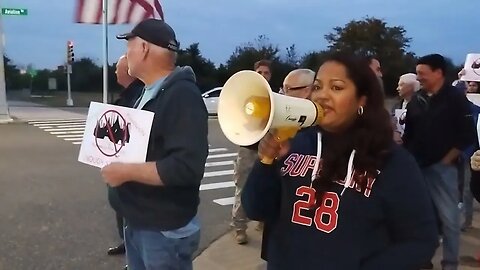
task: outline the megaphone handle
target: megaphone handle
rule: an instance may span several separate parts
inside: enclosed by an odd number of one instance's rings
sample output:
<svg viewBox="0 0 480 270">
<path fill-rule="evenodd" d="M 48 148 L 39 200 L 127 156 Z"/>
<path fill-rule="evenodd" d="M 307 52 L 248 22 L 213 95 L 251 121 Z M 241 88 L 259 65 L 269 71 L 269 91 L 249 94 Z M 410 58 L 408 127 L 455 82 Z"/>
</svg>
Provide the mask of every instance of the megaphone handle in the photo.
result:
<svg viewBox="0 0 480 270">
<path fill-rule="evenodd" d="M 263 157 L 260 161 L 262 161 L 260 162 L 267 165 L 271 165 L 273 163 L 274 159 L 274 158 L 267 157 Z"/>
<path fill-rule="evenodd" d="M 276 139 L 279 143 L 283 142 L 295 136 L 299 129 L 298 127 L 281 127 L 274 129 L 272 132 Z M 276 157 L 271 157 L 263 156 L 260 161 L 264 164 L 269 165 L 271 165 Z"/>
</svg>

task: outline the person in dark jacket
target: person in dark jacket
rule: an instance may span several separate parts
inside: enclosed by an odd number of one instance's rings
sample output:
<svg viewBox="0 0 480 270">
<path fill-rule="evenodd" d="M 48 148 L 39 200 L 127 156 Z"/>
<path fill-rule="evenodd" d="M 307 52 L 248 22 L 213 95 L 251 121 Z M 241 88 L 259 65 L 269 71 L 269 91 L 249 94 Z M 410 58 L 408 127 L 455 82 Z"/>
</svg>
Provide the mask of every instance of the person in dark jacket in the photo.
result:
<svg viewBox="0 0 480 270">
<path fill-rule="evenodd" d="M 143 82 L 135 78 L 131 77 L 128 73 L 128 66 L 126 56 L 122 55 L 118 60 L 116 65 L 116 69 L 115 73 L 117 78 L 117 83 L 124 88 L 119 97 L 113 104 L 115 105 L 127 107 L 133 107 L 136 101 L 140 96 L 142 92 L 144 86 Z M 125 253 L 125 247 L 123 242 L 124 236 L 123 229 L 123 217 L 116 213 L 116 218 L 117 228 L 119 235 L 122 240 L 121 244 L 117 246 L 109 248 L 107 252 L 108 255 L 119 255 Z"/>
<path fill-rule="evenodd" d="M 379 83 L 374 74 L 368 67 L 368 62 L 349 55 L 331 55 L 318 70 L 310 98 L 326 110 L 319 126 L 307 128 L 298 133 L 290 142 L 280 144 L 271 132 L 260 141 L 258 153 L 260 157 L 267 156 L 277 157 L 271 166 L 257 161 L 243 189 L 242 202 L 248 217 L 254 220 L 266 220 L 271 227 L 268 246 L 268 270 L 300 269 L 305 270 L 349 270 L 353 269 L 368 270 L 386 269 L 393 270 L 418 270 L 424 261 L 430 259 L 438 245 L 437 230 L 433 207 L 420 171 L 412 156 L 393 142 L 390 116 L 385 107 Z"/>
<path fill-rule="evenodd" d="M 407 105 L 407 110 L 405 126 L 405 132 L 403 138 L 405 148 L 414 156 L 421 169 L 435 206 L 437 212 L 443 238 L 443 254 L 442 267 L 446 270 L 457 270 L 459 261 L 460 235 L 461 223 L 460 225 L 459 192 L 457 162 L 462 152 L 475 142 L 475 133 L 470 106 L 464 92 L 460 92 L 448 83 L 445 77 L 447 66 L 444 57 L 438 54 L 425 55 L 419 59 L 416 67 L 417 71 L 417 77 L 421 84 L 422 88 Z M 425 265 L 432 269 L 431 263 Z"/>
<path fill-rule="evenodd" d="M 130 75 L 140 79 L 146 85 L 142 95 L 133 108 L 149 111 L 154 113 L 145 162 L 135 163 L 112 163 L 102 168 L 102 177 L 109 186 L 109 203 L 124 219 L 125 224 L 124 235 L 128 268 L 132 270 L 155 270 L 168 269 L 191 270 L 193 255 L 198 247 L 200 239 L 200 225 L 197 214 L 199 202 L 199 186 L 203 177 L 208 150 L 208 114 L 199 89 L 196 84 L 195 75 L 191 67 L 179 67 L 175 65 L 179 44 L 172 28 L 162 20 L 146 19 L 135 26 L 131 32 L 116 37 L 127 40 L 127 60 Z"/>
</svg>

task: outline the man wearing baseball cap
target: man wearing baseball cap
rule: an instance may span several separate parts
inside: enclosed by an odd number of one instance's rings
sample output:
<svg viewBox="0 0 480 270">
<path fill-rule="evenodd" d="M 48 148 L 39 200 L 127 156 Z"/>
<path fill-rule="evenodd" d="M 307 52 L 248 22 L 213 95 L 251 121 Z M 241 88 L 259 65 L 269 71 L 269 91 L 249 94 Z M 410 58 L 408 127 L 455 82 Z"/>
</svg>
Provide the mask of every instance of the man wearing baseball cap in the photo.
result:
<svg viewBox="0 0 480 270">
<path fill-rule="evenodd" d="M 155 112 L 147 150 L 146 163 L 113 163 L 104 167 L 102 171 L 103 178 L 109 186 L 109 203 L 125 220 L 124 232 L 128 269 L 135 270 L 192 269 L 192 257 L 199 244 L 200 227 L 197 215 L 200 182 L 203 177 L 205 163 L 208 153 L 208 114 L 199 90 L 195 83 L 195 75 L 190 67 L 179 67 L 175 65 L 179 44 L 172 28 L 164 21 L 153 19 L 147 19 L 134 27 L 131 32 L 116 37 L 127 40 L 127 51 L 126 55 L 129 74 L 145 82 L 145 89 L 133 108 Z"/>
</svg>

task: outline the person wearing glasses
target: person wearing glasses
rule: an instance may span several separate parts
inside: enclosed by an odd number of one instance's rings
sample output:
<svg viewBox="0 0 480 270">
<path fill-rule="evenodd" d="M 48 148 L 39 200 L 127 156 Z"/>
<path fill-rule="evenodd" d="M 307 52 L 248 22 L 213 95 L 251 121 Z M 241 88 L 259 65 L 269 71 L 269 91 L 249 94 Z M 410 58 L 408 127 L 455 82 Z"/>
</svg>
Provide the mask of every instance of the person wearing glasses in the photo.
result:
<svg viewBox="0 0 480 270">
<path fill-rule="evenodd" d="M 282 89 L 281 90 L 282 93 L 288 96 L 307 99 L 310 96 L 312 83 L 315 77 L 315 72 L 309 69 L 297 69 L 292 71 L 285 77 Z"/>
<path fill-rule="evenodd" d="M 232 210 L 232 219 L 231 226 L 233 229 L 235 242 L 241 245 L 248 243 L 248 238 L 246 232 L 248 220 L 241 204 L 241 195 L 243 187 L 257 157 L 258 143 L 248 146 L 239 148 L 237 158 L 234 162 L 234 173 L 233 178 L 235 185 L 235 199 Z M 269 83 L 272 75 L 271 68 L 271 61 L 264 59 L 256 62 L 254 65 L 254 70 L 265 78 Z M 256 228 L 259 232 L 263 229 L 263 224 L 259 222 Z M 270 88 L 274 91 L 274 88 Z"/>
</svg>

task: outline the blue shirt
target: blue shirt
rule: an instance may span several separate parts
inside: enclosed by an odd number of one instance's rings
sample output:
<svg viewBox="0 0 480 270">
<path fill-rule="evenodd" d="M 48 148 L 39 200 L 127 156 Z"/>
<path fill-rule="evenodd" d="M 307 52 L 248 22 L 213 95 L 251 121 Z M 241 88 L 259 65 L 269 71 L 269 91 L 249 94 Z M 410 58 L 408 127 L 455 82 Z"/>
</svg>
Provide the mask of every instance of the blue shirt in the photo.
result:
<svg viewBox="0 0 480 270">
<path fill-rule="evenodd" d="M 145 104 L 149 101 L 156 97 L 158 93 L 161 89 L 161 86 L 165 78 L 166 77 L 162 77 L 152 84 L 150 85 L 146 85 L 142 94 L 139 99 L 135 102 L 135 104 L 134 108 L 141 109 L 142 109 Z"/>
<path fill-rule="evenodd" d="M 178 229 L 167 231 L 161 231 L 164 236 L 168 238 L 172 238 L 176 239 L 183 238 L 187 237 L 195 233 L 200 230 L 200 224 L 197 216 L 195 216 L 187 225 Z M 164 81 L 165 77 L 162 77 L 152 84 L 145 87 L 144 91 L 140 98 L 136 102 L 134 108 L 142 109 L 145 104 L 149 101 L 156 97 L 159 92 L 161 91 L 161 87 Z"/>
</svg>

